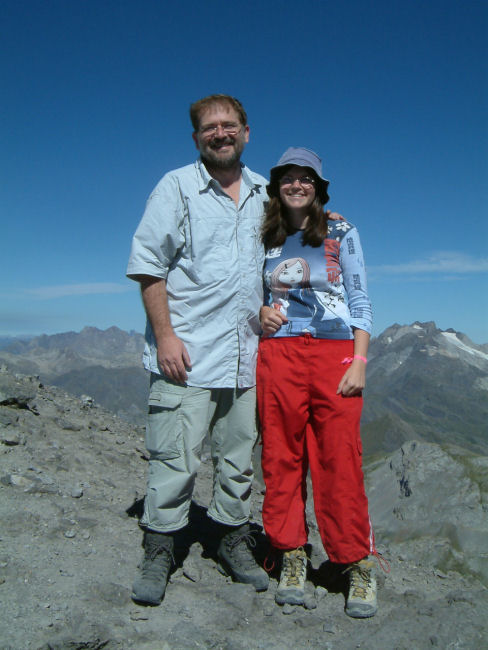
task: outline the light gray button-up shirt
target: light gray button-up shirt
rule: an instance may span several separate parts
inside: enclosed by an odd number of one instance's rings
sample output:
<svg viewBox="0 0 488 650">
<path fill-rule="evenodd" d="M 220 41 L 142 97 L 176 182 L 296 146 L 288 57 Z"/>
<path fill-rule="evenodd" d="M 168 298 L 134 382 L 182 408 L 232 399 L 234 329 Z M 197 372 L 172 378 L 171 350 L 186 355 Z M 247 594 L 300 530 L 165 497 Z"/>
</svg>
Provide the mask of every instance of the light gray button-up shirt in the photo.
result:
<svg viewBox="0 0 488 650">
<path fill-rule="evenodd" d="M 211 388 L 234 387 L 245 388 L 255 385 L 255 368 L 259 332 L 259 310 L 263 302 L 262 273 L 265 253 L 259 236 L 266 199 L 266 179 L 243 166 L 238 207 L 222 189 L 219 183 L 211 177 L 202 162 L 198 160 L 192 164 L 166 174 L 154 189 L 148 200 L 144 214 L 134 236 L 127 272 L 129 279 L 141 274 L 166 279 L 170 315 L 174 332 L 186 345 L 193 367 L 188 373 L 188 385 Z M 163 374 L 158 365 L 154 336 L 149 321 L 146 327 L 146 344 L 143 358 L 145 368 L 153 372 Z"/>
</svg>

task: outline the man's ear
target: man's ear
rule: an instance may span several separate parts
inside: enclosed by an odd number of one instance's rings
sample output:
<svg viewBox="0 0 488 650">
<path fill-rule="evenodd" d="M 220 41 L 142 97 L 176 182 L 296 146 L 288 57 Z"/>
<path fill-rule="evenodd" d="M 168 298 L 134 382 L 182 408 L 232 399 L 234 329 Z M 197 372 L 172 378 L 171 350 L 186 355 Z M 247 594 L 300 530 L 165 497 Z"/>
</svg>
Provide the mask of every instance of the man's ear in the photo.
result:
<svg viewBox="0 0 488 650">
<path fill-rule="evenodd" d="M 199 146 L 197 134 L 198 133 L 194 132 L 192 133 L 192 137 L 195 143 L 197 150 L 199 150 Z"/>
</svg>

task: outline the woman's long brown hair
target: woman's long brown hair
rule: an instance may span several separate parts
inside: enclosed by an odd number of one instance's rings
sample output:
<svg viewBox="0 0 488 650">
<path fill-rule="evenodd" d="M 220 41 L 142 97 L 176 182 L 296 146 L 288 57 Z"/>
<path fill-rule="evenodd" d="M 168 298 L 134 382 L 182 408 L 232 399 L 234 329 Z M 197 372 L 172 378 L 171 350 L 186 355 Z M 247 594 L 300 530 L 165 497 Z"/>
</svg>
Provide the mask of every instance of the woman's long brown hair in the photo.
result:
<svg viewBox="0 0 488 650">
<path fill-rule="evenodd" d="M 295 231 L 289 224 L 286 218 L 286 211 L 279 197 L 275 196 L 271 196 L 266 209 L 261 234 L 262 240 L 266 250 L 283 245 L 288 235 Z M 308 209 L 308 216 L 307 223 L 302 236 L 302 244 L 317 247 L 321 246 L 327 235 L 328 223 L 328 219 L 324 211 L 323 205 L 317 195 Z"/>
</svg>

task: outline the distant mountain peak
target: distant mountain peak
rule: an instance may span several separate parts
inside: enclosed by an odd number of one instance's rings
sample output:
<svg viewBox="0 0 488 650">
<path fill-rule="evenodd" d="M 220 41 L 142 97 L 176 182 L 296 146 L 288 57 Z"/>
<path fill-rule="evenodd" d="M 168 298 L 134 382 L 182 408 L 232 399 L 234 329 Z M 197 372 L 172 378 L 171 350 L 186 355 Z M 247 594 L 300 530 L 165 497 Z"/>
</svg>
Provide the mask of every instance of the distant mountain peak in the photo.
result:
<svg viewBox="0 0 488 650">
<path fill-rule="evenodd" d="M 467 336 L 450 328 L 445 331 L 438 329 L 433 321 L 424 323 L 418 321 L 409 325 L 395 324 L 384 331 L 377 339 L 373 339 L 369 348 L 365 407 L 363 413 L 363 430 L 367 450 L 392 449 L 403 439 L 414 437 L 441 443 L 450 441 L 478 452 L 486 453 L 488 446 L 486 435 L 486 422 L 488 418 L 488 346 L 475 345 Z"/>
<path fill-rule="evenodd" d="M 439 335 L 444 334 L 448 335 L 448 339 L 454 337 L 468 346 L 480 350 L 484 352 L 488 352 L 488 344 L 479 345 L 473 342 L 467 335 L 452 328 L 444 330 L 439 329 L 434 321 L 422 322 L 418 320 L 411 324 L 403 325 L 396 323 L 386 329 L 376 339 L 386 345 L 396 342 L 401 338 L 407 335 L 415 335 L 416 338 L 429 337 L 434 338 Z"/>
<path fill-rule="evenodd" d="M 488 360 L 488 345 L 476 345 L 466 335 L 451 328 L 444 330 L 438 329 L 434 321 L 424 322 L 416 321 L 409 325 L 400 325 L 396 323 L 384 331 L 378 338 L 373 340 L 370 349 L 369 358 L 381 357 L 394 352 L 387 373 L 391 372 L 414 354 L 425 354 L 431 357 L 437 354 L 452 358 L 457 358 L 470 365 L 474 365 L 485 371 Z"/>
<path fill-rule="evenodd" d="M 104 330 L 98 328 L 94 326 L 86 326 L 81 330 L 80 334 L 89 335 L 112 334 L 119 334 L 126 335 L 128 333 L 114 325 Z"/>
<path fill-rule="evenodd" d="M 417 321 L 409 325 L 401 325 L 397 323 L 389 327 L 380 334 L 376 341 L 382 345 L 386 345 L 387 346 L 396 343 L 401 339 L 405 337 L 416 340 L 429 336 L 438 331 L 434 322 L 422 323 Z"/>
</svg>

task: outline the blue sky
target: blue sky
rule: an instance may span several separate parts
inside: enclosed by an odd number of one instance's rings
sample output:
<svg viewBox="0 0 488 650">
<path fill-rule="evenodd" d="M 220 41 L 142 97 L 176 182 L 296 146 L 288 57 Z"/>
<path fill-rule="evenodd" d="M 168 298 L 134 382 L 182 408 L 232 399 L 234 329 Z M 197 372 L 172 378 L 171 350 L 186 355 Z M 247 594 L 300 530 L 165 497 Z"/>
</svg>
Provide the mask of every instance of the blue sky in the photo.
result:
<svg viewBox="0 0 488 650">
<path fill-rule="evenodd" d="M 223 92 L 238 96 L 248 113 L 252 136 L 242 159 L 253 169 L 265 174 L 289 145 L 307 146 L 320 153 L 330 185 L 330 206 L 358 226 L 366 260 L 377 335 L 391 324 L 434 320 L 438 327 L 460 329 L 478 343 L 488 342 L 488 147 L 487 2 L 470 0 L 380 0 L 231 2 L 214 0 L 176 2 L 91 0 L 3 0 L 0 7 L 1 158 L 0 203 L 1 219 L 0 335 L 40 334 L 82 329 L 86 325 L 143 331 L 144 317 L 136 285 L 124 277 L 131 239 L 149 193 L 164 172 L 192 161 L 196 156 L 188 114 L 189 103 L 210 93 Z"/>
</svg>

